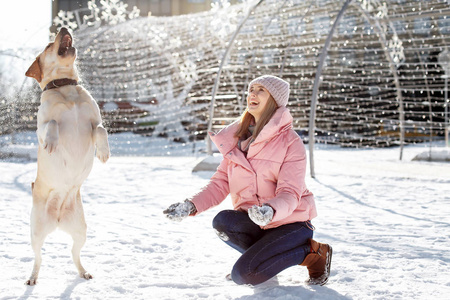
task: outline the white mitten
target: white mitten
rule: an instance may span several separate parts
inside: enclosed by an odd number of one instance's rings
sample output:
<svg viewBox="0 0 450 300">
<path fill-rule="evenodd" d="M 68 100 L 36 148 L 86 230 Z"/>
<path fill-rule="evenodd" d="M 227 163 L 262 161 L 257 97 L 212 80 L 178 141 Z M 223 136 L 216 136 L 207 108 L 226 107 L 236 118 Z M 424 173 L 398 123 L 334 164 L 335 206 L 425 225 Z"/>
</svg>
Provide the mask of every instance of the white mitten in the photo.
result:
<svg viewBox="0 0 450 300">
<path fill-rule="evenodd" d="M 254 223 L 258 225 L 263 226 L 267 225 L 272 220 L 274 213 L 273 209 L 271 206 L 267 205 L 260 206 L 254 205 L 253 207 L 249 208 L 248 213 L 248 214 L 250 218 Z"/>
<path fill-rule="evenodd" d="M 195 205 L 190 201 L 189 200 L 185 200 L 184 202 L 172 204 L 167 209 L 163 211 L 167 218 L 174 221 L 181 221 L 196 211 Z"/>
</svg>

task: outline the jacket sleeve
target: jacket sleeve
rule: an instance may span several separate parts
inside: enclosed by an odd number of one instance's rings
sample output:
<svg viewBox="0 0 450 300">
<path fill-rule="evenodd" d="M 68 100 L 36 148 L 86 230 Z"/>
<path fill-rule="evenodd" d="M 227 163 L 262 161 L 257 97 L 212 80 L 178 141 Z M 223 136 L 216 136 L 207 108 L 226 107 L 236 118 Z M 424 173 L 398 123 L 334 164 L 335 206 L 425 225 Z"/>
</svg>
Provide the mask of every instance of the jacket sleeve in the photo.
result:
<svg viewBox="0 0 450 300">
<path fill-rule="evenodd" d="M 300 138 L 296 138 L 288 147 L 285 158 L 281 166 L 278 177 L 277 186 L 275 193 L 275 197 L 267 202 L 274 210 L 275 212 L 274 216 L 271 222 L 275 222 L 285 218 L 292 214 L 293 212 L 299 205 L 303 191 L 305 188 L 306 160 L 306 151 Z"/>
<path fill-rule="evenodd" d="M 218 205 L 226 198 L 229 193 L 229 189 L 228 176 L 227 171 L 228 159 L 224 158 L 206 186 L 198 193 L 190 199 L 194 204 L 196 208 L 197 212 L 194 214 L 196 215 L 210 208 Z"/>
</svg>

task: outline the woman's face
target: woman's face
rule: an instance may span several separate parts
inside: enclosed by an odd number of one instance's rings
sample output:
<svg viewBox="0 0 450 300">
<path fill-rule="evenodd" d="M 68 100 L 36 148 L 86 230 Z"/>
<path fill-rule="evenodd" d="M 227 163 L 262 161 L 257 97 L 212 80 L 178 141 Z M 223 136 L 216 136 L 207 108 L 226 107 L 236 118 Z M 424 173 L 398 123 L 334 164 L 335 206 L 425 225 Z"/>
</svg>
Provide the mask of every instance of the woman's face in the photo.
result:
<svg viewBox="0 0 450 300">
<path fill-rule="evenodd" d="M 251 86 L 250 91 L 247 97 L 247 105 L 248 111 L 254 118 L 257 123 L 259 119 L 263 112 L 268 101 L 270 97 L 270 94 L 266 88 L 259 84 L 255 84 Z"/>
</svg>

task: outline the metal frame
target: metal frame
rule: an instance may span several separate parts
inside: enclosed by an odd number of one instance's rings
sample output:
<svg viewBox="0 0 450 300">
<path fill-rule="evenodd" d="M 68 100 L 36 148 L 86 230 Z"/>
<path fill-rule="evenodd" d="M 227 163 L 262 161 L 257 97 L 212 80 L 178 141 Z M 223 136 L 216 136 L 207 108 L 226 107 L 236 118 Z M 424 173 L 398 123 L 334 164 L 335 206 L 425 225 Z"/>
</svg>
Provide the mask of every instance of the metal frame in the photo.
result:
<svg viewBox="0 0 450 300">
<path fill-rule="evenodd" d="M 376 18 L 375 23 L 374 29 L 375 28 L 379 36 L 380 41 L 382 44 L 385 51 L 385 54 L 389 62 L 389 67 L 394 78 L 394 82 L 396 87 L 397 100 L 399 103 L 399 116 L 400 138 L 400 151 L 399 160 L 402 160 L 405 135 L 405 130 L 404 126 L 405 122 L 405 116 L 404 111 L 403 98 L 401 90 L 400 81 L 397 71 L 394 67 L 395 63 L 388 49 L 388 45 L 387 44 L 385 35 L 379 22 Z M 367 12 L 358 5 L 357 7 L 362 11 L 363 15 L 369 23 L 371 19 Z"/>
<path fill-rule="evenodd" d="M 319 64 L 317 68 L 316 74 L 313 87 L 313 91 L 311 99 L 311 103 L 309 123 L 309 141 L 310 169 L 310 176 L 315 179 L 314 160 L 314 155 L 315 133 L 315 122 L 317 102 L 318 90 L 320 83 L 320 79 L 322 72 L 324 63 L 327 56 L 332 37 L 337 26 L 343 14 L 352 0 L 346 0 L 338 14 L 328 35 L 326 40 L 319 60 Z"/>
<path fill-rule="evenodd" d="M 346 0 L 338 14 L 335 20 L 332 28 L 327 38 L 322 51 L 314 82 L 311 103 L 309 126 L 309 143 L 310 165 L 310 176 L 315 179 L 314 158 L 315 130 L 315 123 L 317 100 L 318 90 L 324 62 L 326 58 L 333 34 L 343 14 L 352 0 Z M 400 83 L 396 68 L 394 67 L 395 63 L 388 48 L 386 37 L 378 20 L 375 19 L 375 25 L 374 27 L 378 34 L 380 41 L 385 51 L 385 54 L 389 62 L 389 67 L 394 78 L 394 82 L 396 87 L 397 100 L 399 104 L 399 116 L 400 138 L 400 154 L 399 159 L 402 160 L 405 135 L 405 130 L 404 126 L 405 122 L 403 99 Z M 356 7 L 361 10 L 363 17 L 371 24 L 372 24 L 370 16 L 367 13 L 360 5 L 356 4 Z"/>
<path fill-rule="evenodd" d="M 381 21 L 376 18 L 372 18 L 361 6 L 361 3 L 355 2 L 352 5 L 356 6 L 361 12 L 362 17 L 372 25 L 384 50 L 386 58 L 389 64 L 389 68 L 392 74 L 396 92 L 396 99 L 398 102 L 400 137 L 400 152 L 399 159 L 402 160 L 405 140 L 405 116 L 402 92 L 400 81 L 397 71 L 398 64 L 394 62 L 394 60 L 388 46 L 386 35 L 380 23 L 389 23 L 391 28 L 395 29 L 392 25 L 392 20 L 385 16 Z M 325 61 L 327 57 L 333 35 L 343 16 L 348 7 L 352 2 L 352 0 L 345 0 L 335 19 L 331 29 L 327 37 L 323 46 L 315 76 L 311 99 L 309 121 L 309 144 L 310 166 L 310 173 L 311 177 L 315 178 L 314 161 L 315 129 L 316 123 L 316 111 L 320 84 Z M 214 114 L 214 110 L 215 100 L 222 70 L 235 40 L 241 29 L 255 9 L 264 1 L 260 0 L 250 9 L 248 15 L 243 19 L 229 42 L 220 64 L 213 88 L 209 116 L 208 131 L 211 131 Z M 292 44 L 292 40 L 286 48 L 282 63 L 280 69 L 279 76 L 283 75 L 287 54 Z M 245 85 L 248 85 L 249 73 L 254 63 L 254 59 L 258 46 L 256 46 L 252 54 L 252 59 L 248 69 Z M 426 15 L 438 16 L 447 14 L 449 10 L 440 10 L 433 13 L 429 13 Z M 208 154 L 212 155 L 211 142 L 208 136 L 207 143 Z M 285 0 L 274 13 L 275 14 L 288 2 Z M 264 30 L 265 32 L 274 18 L 273 15 Z M 416 16 L 409 15 L 404 18 L 415 18 Z M 309 8 L 305 13 L 303 17 L 309 13 Z M 427 94 L 429 102 L 431 97 Z M 314 2 L 311 0 L 311 7 Z"/>
</svg>

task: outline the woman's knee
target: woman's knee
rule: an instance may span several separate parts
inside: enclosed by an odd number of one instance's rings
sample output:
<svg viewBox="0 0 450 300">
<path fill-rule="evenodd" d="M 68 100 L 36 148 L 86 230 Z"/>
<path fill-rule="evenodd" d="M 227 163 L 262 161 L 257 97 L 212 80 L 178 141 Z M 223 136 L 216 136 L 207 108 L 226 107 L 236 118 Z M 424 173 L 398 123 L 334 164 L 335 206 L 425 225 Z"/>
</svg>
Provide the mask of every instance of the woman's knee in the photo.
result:
<svg viewBox="0 0 450 300">
<path fill-rule="evenodd" d="M 213 220 L 212 225 L 218 237 L 222 240 L 226 242 L 230 239 L 227 233 L 228 233 L 229 227 L 231 223 L 230 222 L 229 218 L 229 214 L 233 212 L 234 211 L 229 210 L 225 210 L 218 213 Z"/>
<path fill-rule="evenodd" d="M 232 280 L 237 284 L 239 285 L 248 284 L 248 274 L 245 272 L 244 272 L 243 268 L 242 268 L 237 265 L 236 264 L 233 268 L 231 275 Z"/>
<path fill-rule="evenodd" d="M 236 229 L 242 227 L 242 226 L 246 227 L 248 222 L 253 224 L 246 213 L 240 211 L 232 210 L 223 210 L 217 214 L 213 220 L 212 224 L 214 229 L 221 231 L 227 230 L 230 228 Z"/>
<path fill-rule="evenodd" d="M 227 210 L 225 210 L 220 212 L 213 218 L 212 224 L 213 228 L 220 231 L 223 230 L 224 224 L 225 226 L 228 222 L 227 221 L 228 217 L 227 216 L 233 211 Z"/>
</svg>

